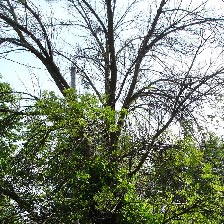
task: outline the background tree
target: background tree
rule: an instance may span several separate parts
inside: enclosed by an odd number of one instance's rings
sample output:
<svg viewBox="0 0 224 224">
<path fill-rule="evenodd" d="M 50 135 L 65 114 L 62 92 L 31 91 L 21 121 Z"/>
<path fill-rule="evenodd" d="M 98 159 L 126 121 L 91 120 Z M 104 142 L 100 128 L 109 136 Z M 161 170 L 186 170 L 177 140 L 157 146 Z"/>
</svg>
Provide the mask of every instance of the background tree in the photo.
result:
<svg viewBox="0 0 224 224">
<path fill-rule="evenodd" d="M 223 83 L 222 49 L 223 15 L 218 10 L 214 12 L 208 8 L 209 2 L 170 1 L 166 0 L 145 2 L 137 1 L 120 3 L 110 0 L 98 2 L 82 0 L 64 2 L 69 6 L 68 14 L 71 18 L 60 21 L 49 18 L 45 20 L 40 11 L 31 1 L 0 1 L 0 22 L 2 26 L 0 41 L 4 55 L 21 48 L 36 56 L 45 67 L 65 98 L 60 100 L 52 94 L 38 101 L 33 110 L 5 111 L 11 114 L 23 117 L 24 130 L 20 136 L 24 142 L 16 156 L 10 158 L 12 164 L 18 164 L 8 174 L 12 195 L 3 193 L 18 203 L 17 211 L 28 213 L 28 218 L 37 222 L 54 222 L 66 217 L 68 221 L 80 219 L 84 223 L 131 223 L 131 217 L 138 217 L 144 207 L 151 211 L 134 223 L 167 222 L 174 218 L 184 215 L 189 210 L 182 207 L 173 207 L 165 218 L 158 209 L 154 215 L 150 197 L 136 203 L 132 209 L 132 200 L 136 197 L 140 200 L 144 192 L 138 195 L 136 187 L 146 164 L 163 166 L 163 162 L 153 159 L 164 152 L 162 145 L 173 144 L 172 138 L 168 139 L 170 129 L 174 123 L 179 123 L 187 136 L 201 126 L 198 121 L 202 106 L 221 96 Z M 58 58 L 64 58 L 76 68 L 78 76 L 100 101 L 93 100 L 78 98 L 68 91 L 69 86 L 58 65 Z M 73 41 L 73 48 L 57 49 L 54 35 L 60 28 L 65 31 L 74 29 L 74 38 L 67 41 L 70 47 Z M 199 164 L 184 164 L 176 162 L 175 147 L 171 147 L 171 161 L 181 170 L 186 165 L 192 169 Z M 179 189 L 177 185 L 169 195 L 173 197 Z M 184 173 L 180 185 L 191 175 Z M 61 218 L 55 214 L 65 207 L 69 212 L 60 212 Z M 164 191 L 169 192 L 169 186 L 163 187 L 163 181 L 159 183 Z M 162 172 L 162 169 L 153 168 L 156 174 Z M 211 56 L 203 60 L 204 53 Z M 86 194 L 82 195 L 83 189 L 88 189 Z M 84 217 L 83 213 L 88 211 L 88 217 Z M 165 166 L 172 170 L 171 163 Z M 175 178 L 183 174 L 179 171 Z M 65 168 L 59 170 L 58 164 Z M 193 209 L 199 208 L 197 203 Z M 199 174 L 203 169 L 201 164 Z M 216 190 L 217 194 L 222 190 Z M 137 210 L 137 204 L 141 205 Z M 140 4 L 144 2 L 144 7 Z"/>
</svg>

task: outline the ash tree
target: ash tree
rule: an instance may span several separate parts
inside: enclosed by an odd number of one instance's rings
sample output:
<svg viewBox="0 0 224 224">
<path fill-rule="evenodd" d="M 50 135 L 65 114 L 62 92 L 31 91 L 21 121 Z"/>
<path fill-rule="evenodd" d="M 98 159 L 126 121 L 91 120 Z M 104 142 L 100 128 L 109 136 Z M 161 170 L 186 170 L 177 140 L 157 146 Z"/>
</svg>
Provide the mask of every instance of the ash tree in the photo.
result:
<svg viewBox="0 0 224 224">
<path fill-rule="evenodd" d="M 35 97 L 30 94 L 1 90 L 1 97 L 12 98 L 4 107 L 0 107 L 1 121 L 10 116 L 15 120 L 12 126 L 2 123 L 5 132 L 1 134 L 1 141 L 5 144 L 9 142 L 13 144 L 7 147 L 7 161 L 1 174 L 1 194 L 3 203 L 8 204 L 9 209 L 4 210 L 3 220 L 12 214 L 16 223 L 69 223 L 73 222 L 88 223 L 186 223 L 190 220 L 222 223 L 223 203 L 223 180 L 222 176 L 223 160 L 223 147 L 221 139 L 212 139 L 204 134 L 203 124 L 207 121 L 202 108 L 212 106 L 222 98 L 223 78 L 223 23 L 222 0 L 219 8 L 212 8 L 212 1 L 174 1 L 170 0 L 152 1 L 128 1 L 118 2 L 110 0 L 100 1 L 74 0 L 60 1 L 66 7 L 67 17 L 44 16 L 44 8 L 29 0 L 1 0 L 0 5 L 0 36 L 1 54 L 4 59 L 13 52 L 20 51 L 28 52 L 42 63 L 63 96 L 57 96 L 53 93 L 45 93 L 39 97 Z M 71 89 L 60 66 L 62 62 L 75 68 L 77 77 L 82 83 L 84 89 L 88 89 L 88 94 L 80 95 Z M 24 101 L 29 95 L 29 101 L 16 107 L 14 102 Z M 174 136 L 171 132 L 178 128 L 181 132 L 180 136 Z M 207 160 L 212 153 L 212 161 Z"/>
</svg>

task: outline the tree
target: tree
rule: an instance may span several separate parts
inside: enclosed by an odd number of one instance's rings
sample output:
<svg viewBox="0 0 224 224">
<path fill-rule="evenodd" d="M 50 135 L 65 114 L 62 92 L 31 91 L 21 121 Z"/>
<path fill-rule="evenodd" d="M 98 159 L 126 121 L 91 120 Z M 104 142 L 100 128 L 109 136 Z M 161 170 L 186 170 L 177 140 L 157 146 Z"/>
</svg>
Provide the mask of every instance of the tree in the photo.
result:
<svg viewBox="0 0 224 224">
<path fill-rule="evenodd" d="M 16 111 L 6 111 L 16 117 L 23 116 L 22 120 L 25 130 L 21 137 L 24 142 L 17 156 L 12 157 L 8 164 L 19 164 L 10 172 L 10 194 L 3 193 L 15 201 L 21 214 L 26 210 L 29 219 L 38 222 L 55 222 L 61 219 L 70 221 L 79 219 L 84 223 L 131 223 L 131 217 L 136 217 L 135 223 L 160 222 L 162 215 L 160 211 L 153 215 L 153 205 L 146 200 L 140 200 L 145 193 L 138 195 L 136 187 L 143 174 L 146 164 L 158 164 L 162 170 L 164 163 L 153 159 L 164 152 L 163 144 L 167 145 L 170 127 L 177 121 L 186 132 L 194 131 L 201 125 L 198 120 L 202 105 L 209 102 L 222 94 L 223 78 L 223 67 L 219 59 L 223 55 L 221 34 L 223 30 L 223 15 L 207 9 L 209 1 L 199 3 L 163 0 L 159 1 L 149 1 L 148 7 L 141 8 L 141 1 L 134 1 L 121 4 L 111 0 L 96 2 L 81 0 L 68 0 L 72 19 L 61 21 L 51 19 L 45 22 L 39 9 L 30 1 L 0 1 L 0 19 L 2 27 L 0 41 L 4 54 L 23 49 L 31 53 L 42 62 L 65 98 L 60 100 L 54 95 L 46 95 L 27 111 L 22 108 Z M 69 86 L 57 64 L 58 57 L 68 60 L 76 68 L 79 77 L 98 99 L 99 103 L 95 97 L 81 98 L 69 92 Z M 66 32 L 67 27 L 74 29 L 75 37 L 73 51 L 65 52 L 55 46 L 53 36 L 60 28 Z M 177 206 L 181 213 L 176 212 L 174 205 L 173 215 L 169 215 L 167 220 L 185 215 L 189 211 Z M 143 208 L 148 209 L 144 217 L 137 219 Z M 208 60 L 202 61 L 203 52 L 211 56 Z M 136 195 L 140 201 L 131 206 Z M 180 156 L 172 145 L 171 152 Z M 181 184 L 189 177 L 184 174 Z M 41 204 L 41 197 L 46 204 L 45 208 Z M 67 208 L 70 213 L 62 212 L 63 208 Z M 202 203 L 192 208 L 197 210 Z M 82 195 L 83 189 L 87 189 L 87 193 Z M 61 218 L 55 214 L 60 210 Z M 88 211 L 88 218 L 82 215 Z M 183 169 L 181 162 L 177 167 Z M 65 168 L 58 169 L 58 164 Z M 177 158 L 170 160 L 175 163 Z M 171 185 L 174 191 L 178 189 Z M 81 31 L 82 38 L 78 37 Z M 168 185 L 165 191 L 170 190 Z M 215 50 L 216 56 L 212 56 Z M 165 164 L 170 168 L 171 164 Z M 155 173 L 159 172 L 155 167 Z M 40 172 L 44 174 L 42 179 Z M 77 170 L 77 176 L 73 176 Z M 27 179 L 23 180 L 23 174 Z M 49 185 L 45 186 L 47 180 Z"/>
<path fill-rule="evenodd" d="M 203 223 L 222 223 L 223 221 L 222 215 L 223 209 L 222 202 L 223 204 L 223 178 L 221 173 L 216 172 L 218 164 L 223 163 L 223 152 L 223 143 L 216 137 L 211 135 L 204 141 L 206 141 L 205 145 L 196 146 L 196 142 L 188 137 L 183 141 L 178 142 L 175 147 L 167 147 L 163 153 L 154 158 L 155 161 L 150 169 L 146 167 L 144 171 L 146 173 L 144 181 L 149 183 L 141 185 L 141 190 L 144 185 L 147 189 L 142 190 L 145 192 L 146 196 L 152 203 L 154 207 L 154 211 L 160 214 L 160 223 L 186 223 L 190 222 Z M 208 157 L 212 159 L 209 162 L 207 159 Z M 211 151 L 213 152 L 213 156 L 210 155 Z M 215 159 L 219 157 L 218 161 Z"/>
<path fill-rule="evenodd" d="M 5 223 L 12 213 L 18 222 L 24 223 L 24 218 L 29 223 L 35 222 L 40 223 L 70 223 L 78 220 L 82 223 L 106 223 L 110 222 L 125 223 L 158 223 L 181 222 L 185 223 L 189 220 L 204 222 L 211 222 L 222 223 L 223 201 L 223 141 L 211 135 L 200 147 L 196 142 L 189 137 L 183 140 L 179 140 L 173 145 L 157 145 L 156 153 L 152 154 L 150 164 L 145 166 L 135 175 L 130 176 L 130 165 L 133 160 L 133 149 L 144 147 L 141 140 L 132 142 L 130 135 L 122 135 L 116 150 L 111 154 L 105 139 L 105 133 L 110 125 L 109 133 L 117 129 L 114 125 L 114 112 L 111 108 L 102 106 L 97 99 L 90 95 L 76 96 L 72 90 L 68 90 L 65 98 L 58 98 L 52 93 L 46 94 L 36 102 L 35 106 L 30 108 L 23 114 L 22 121 L 16 124 L 17 130 L 22 122 L 23 130 L 16 134 L 16 140 L 9 136 L 6 140 L 11 140 L 11 144 L 2 154 L 6 161 L 1 161 L 1 190 L 2 196 L 7 197 L 8 208 L 0 216 Z M 23 142 L 22 147 L 18 145 L 18 139 Z M 10 128 L 7 133 L 11 133 L 16 128 Z M 10 202 L 11 198 L 15 203 Z"/>
</svg>

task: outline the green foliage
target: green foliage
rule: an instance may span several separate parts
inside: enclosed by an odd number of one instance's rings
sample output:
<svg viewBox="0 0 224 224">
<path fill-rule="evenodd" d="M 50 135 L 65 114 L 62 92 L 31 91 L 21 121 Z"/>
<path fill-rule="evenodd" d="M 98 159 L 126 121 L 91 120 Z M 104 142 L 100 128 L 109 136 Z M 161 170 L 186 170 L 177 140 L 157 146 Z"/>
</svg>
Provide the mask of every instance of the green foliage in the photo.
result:
<svg viewBox="0 0 224 224">
<path fill-rule="evenodd" d="M 15 153 L 18 148 L 18 144 L 21 139 L 19 133 L 21 129 L 21 123 L 20 121 L 21 117 L 17 115 L 10 113 L 10 110 L 18 110 L 18 101 L 19 99 L 12 94 L 12 90 L 9 85 L 10 84 L 4 83 L 0 83 L 0 172 L 0 215 L 0 223 L 21 223 L 18 221 L 21 216 L 17 213 L 15 208 L 10 201 L 10 198 L 4 194 L 5 188 L 8 184 L 9 174 L 13 165 L 11 162 L 11 158 Z"/>
<path fill-rule="evenodd" d="M 37 102 L 34 108 L 27 112 L 28 116 L 23 116 L 23 122 L 24 128 L 21 136 L 23 144 L 17 150 L 15 156 L 11 154 L 10 163 L 14 165 L 7 171 L 7 175 L 12 177 L 10 184 L 34 207 L 38 208 L 35 212 L 41 213 L 35 217 L 38 221 L 43 220 L 45 216 L 52 215 L 51 223 L 80 219 L 81 222 L 86 223 L 90 222 L 88 214 L 91 212 L 98 217 L 97 210 L 102 210 L 109 213 L 109 208 L 113 208 L 119 199 L 116 195 L 120 193 L 115 189 L 119 186 L 120 177 L 120 173 L 117 161 L 111 162 L 112 159 L 108 149 L 108 144 L 106 136 L 110 133 L 116 131 L 116 126 L 114 120 L 117 114 L 107 107 L 102 107 L 95 98 L 89 95 L 76 97 L 72 90 L 68 90 L 64 99 L 60 99 L 52 93 L 45 93 L 42 99 Z M 107 194 L 107 198 L 101 196 Z M 60 216 L 56 215 L 60 212 Z"/>
<path fill-rule="evenodd" d="M 115 223 L 127 224 L 176 223 L 223 223 L 223 141 L 211 135 L 205 142 L 204 146 L 200 146 L 189 136 L 183 140 L 177 140 L 176 144 L 160 150 L 153 152 L 151 162 L 134 175 L 130 175 L 130 155 L 134 158 L 133 164 L 138 164 L 138 156 L 132 156 L 133 148 L 137 149 L 142 144 L 132 142 L 131 137 L 124 132 L 120 135 L 119 140 L 111 149 L 110 141 L 114 133 L 118 131 L 117 121 L 118 113 L 109 107 L 104 107 L 93 95 L 76 95 L 73 90 L 67 90 L 65 98 L 59 98 L 53 93 L 46 92 L 40 100 L 36 101 L 35 107 L 29 107 L 24 115 L 20 115 L 10 112 L 1 112 L 0 117 L 2 121 L 13 115 L 14 117 L 13 123 L 0 123 L 4 129 L 0 137 L 1 159 L 1 178 L 0 219 L 2 223 L 24 223 L 28 222 L 51 223 L 73 223 L 77 221 L 84 224 L 99 223 L 107 223 L 112 216 Z M 15 109 L 18 99 L 13 96 L 12 91 L 7 84 L 1 84 L 2 104 L 5 109 Z"/>
<path fill-rule="evenodd" d="M 171 148 L 158 157 L 153 167 L 149 170 L 148 185 L 145 190 L 147 194 L 146 198 L 153 202 L 154 210 L 158 213 L 163 213 L 163 223 L 171 222 L 172 223 L 187 223 L 191 220 L 198 221 L 195 223 L 215 223 L 222 223 L 223 203 L 223 193 L 224 185 L 222 173 L 217 173 L 215 167 L 222 161 L 217 158 L 212 158 L 213 164 L 212 164 L 206 160 L 212 149 L 214 155 L 218 156 L 218 151 L 223 153 L 223 148 L 217 148 L 217 155 L 215 148 L 209 148 L 205 146 L 202 148 L 197 146 L 189 137 L 183 141 L 179 141 L 175 148 Z M 213 146 L 219 146 L 220 143 L 217 141 Z"/>
</svg>

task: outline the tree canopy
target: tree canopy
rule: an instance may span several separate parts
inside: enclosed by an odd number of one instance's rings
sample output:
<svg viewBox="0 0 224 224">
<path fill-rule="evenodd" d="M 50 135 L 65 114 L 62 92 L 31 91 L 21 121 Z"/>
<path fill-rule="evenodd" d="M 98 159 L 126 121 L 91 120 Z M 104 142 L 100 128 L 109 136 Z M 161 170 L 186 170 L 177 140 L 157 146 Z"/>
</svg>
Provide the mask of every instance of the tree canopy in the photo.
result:
<svg viewBox="0 0 224 224">
<path fill-rule="evenodd" d="M 61 97 L 54 92 L 44 91 L 39 97 L 31 93 L 13 90 L 8 83 L 0 82 L 0 169 L 0 219 L 2 223 L 69 223 L 98 224 L 175 223 L 223 223 L 223 161 L 223 142 L 222 138 L 208 132 L 205 127 L 208 119 L 202 108 L 217 106 L 223 98 L 223 23 L 224 16 L 222 10 L 211 8 L 208 1 L 174 1 L 170 0 L 150 1 L 128 1 L 118 2 L 110 0 L 100 1 L 76 0 L 60 1 L 66 8 L 67 15 L 62 18 L 52 15 L 46 15 L 43 8 L 30 0 L 0 0 L 0 24 L 3 28 L 0 32 L 1 56 L 6 57 L 14 52 L 28 52 L 41 62 L 60 91 Z M 72 67 L 85 93 L 79 94 L 77 90 L 71 88 L 61 67 L 62 63 Z M 223 4 L 220 0 L 220 9 Z"/>
</svg>

